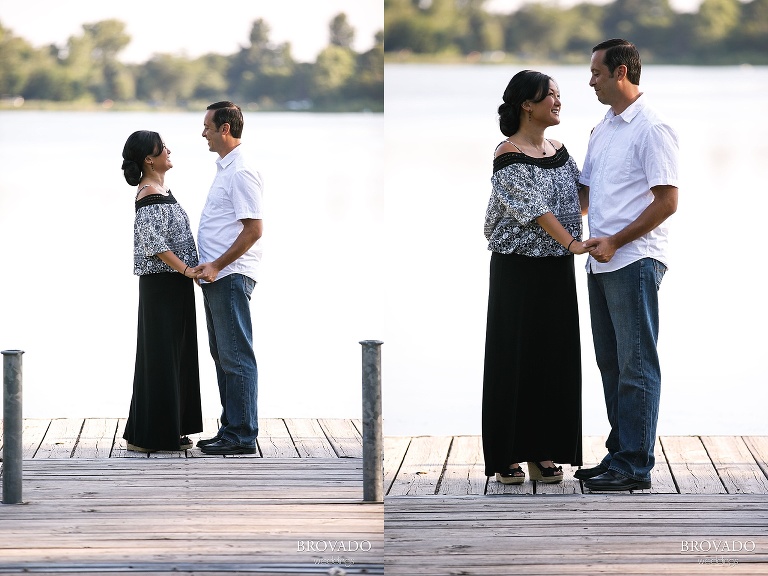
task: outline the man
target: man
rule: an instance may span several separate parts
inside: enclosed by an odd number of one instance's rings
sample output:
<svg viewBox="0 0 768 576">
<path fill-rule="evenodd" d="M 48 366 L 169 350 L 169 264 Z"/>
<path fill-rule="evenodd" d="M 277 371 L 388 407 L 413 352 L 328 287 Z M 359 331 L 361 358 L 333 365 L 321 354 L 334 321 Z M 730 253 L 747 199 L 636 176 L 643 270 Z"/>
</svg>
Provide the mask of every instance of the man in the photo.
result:
<svg viewBox="0 0 768 576">
<path fill-rule="evenodd" d="M 656 345 L 658 337 L 658 290 L 667 266 L 667 220 L 678 208 L 678 144 L 676 132 L 658 117 L 639 88 L 641 63 L 637 48 L 626 40 L 616 39 L 601 43 L 592 50 L 590 83 L 600 102 L 611 107 L 605 117 L 592 133 L 580 181 L 588 204 L 588 220 L 591 238 L 586 243 L 590 250 L 586 265 L 593 337 L 596 357 L 602 378 L 610 430 L 606 445 L 608 453 L 597 467 L 577 471 L 576 475 L 590 490 L 615 491 L 651 488 L 650 472 L 654 465 L 654 449 L 660 394 L 660 368 Z"/>
<path fill-rule="evenodd" d="M 209 150 L 218 154 L 217 171 L 202 212 L 198 233 L 198 246 L 201 264 L 193 270 L 202 287 L 211 354 L 215 364 L 222 408 L 221 425 L 215 438 L 198 441 L 198 445 L 205 454 L 226 455 L 255 453 L 258 430 L 257 411 L 257 367 L 252 341 L 252 325 L 249 305 L 252 292 L 258 278 L 258 268 L 262 253 L 260 239 L 262 235 L 262 181 L 260 175 L 246 166 L 240 143 L 244 123 L 241 109 L 231 102 L 218 102 L 207 107 L 202 135 L 208 142 Z"/>
</svg>

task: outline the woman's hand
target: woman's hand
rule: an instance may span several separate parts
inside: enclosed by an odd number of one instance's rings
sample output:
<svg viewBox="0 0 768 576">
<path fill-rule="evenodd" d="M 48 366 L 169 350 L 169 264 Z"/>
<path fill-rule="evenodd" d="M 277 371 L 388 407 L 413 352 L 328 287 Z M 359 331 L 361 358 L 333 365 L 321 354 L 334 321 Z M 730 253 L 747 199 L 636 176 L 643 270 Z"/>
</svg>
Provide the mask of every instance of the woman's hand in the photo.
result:
<svg viewBox="0 0 768 576">
<path fill-rule="evenodd" d="M 590 252 L 593 248 L 592 246 L 588 246 L 586 242 L 574 241 L 570 246 L 569 251 L 576 255 L 579 255 Z"/>
</svg>

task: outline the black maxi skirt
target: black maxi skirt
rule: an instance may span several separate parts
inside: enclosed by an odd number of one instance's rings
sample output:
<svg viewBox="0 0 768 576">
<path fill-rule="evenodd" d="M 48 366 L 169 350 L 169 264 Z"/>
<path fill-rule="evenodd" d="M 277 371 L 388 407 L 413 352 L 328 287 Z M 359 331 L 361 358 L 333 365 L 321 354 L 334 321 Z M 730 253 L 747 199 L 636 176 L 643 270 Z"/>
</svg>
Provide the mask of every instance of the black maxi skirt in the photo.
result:
<svg viewBox="0 0 768 576">
<path fill-rule="evenodd" d="M 581 428 L 581 359 L 579 322 L 573 256 L 538 258 L 492 252 L 491 258 L 482 407 L 482 434 L 486 476 L 507 471 L 512 463 L 552 460 L 557 463 L 582 465 Z"/>
<path fill-rule="evenodd" d="M 193 280 L 177 273 L 156 273 L 139 276 L 139 303 L 136 357 L 132 400 L 123 438 L 128 442 L 139 447 L 157 450 L 180 450 L 180 436 L 202 432 L 202 423 L 194 285 Z"/>
</svg>

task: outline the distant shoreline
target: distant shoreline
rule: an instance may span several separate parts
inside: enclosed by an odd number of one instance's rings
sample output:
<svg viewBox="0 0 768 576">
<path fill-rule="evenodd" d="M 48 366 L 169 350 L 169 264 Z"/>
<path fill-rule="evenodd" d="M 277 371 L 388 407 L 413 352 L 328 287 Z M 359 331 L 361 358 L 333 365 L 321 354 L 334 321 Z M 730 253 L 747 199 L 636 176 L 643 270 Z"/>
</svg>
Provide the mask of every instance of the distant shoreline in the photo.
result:
<svg viewBox="0 0 768 576">
<path fill-rule="evenodd" d="M 172 106 L 156 104 L 145 102 L 118 102 L 109 100 L 101 102 L 68 101 L 64 102 L 36 100 L 26 100 L 20 97 L 3 97 L 0 101 L 0 111 L 43 111 L 76 112 L 196 112 L 205 109 L 209 102 L 205 101 L 196 101 L 180 106 Z M 341 102 L 336 106 L 314 107 L 305 103 L 289 103 L 283 106 L 276 106 L 266 107 L 255 104 L 242 104 L 244 112 L 285 113 L 384 113 L 383 101 L 360 100 L 362 101 Z"/>
<path fill-rule="evenodd" d="M 455 54 L 419 54 L 406 51 L 400 52 L 386 52 L 384 58 L 385 66 L 389 64 L 471 65 L 482 65 L 491 66 L 504 65 L 527 66 L 543 65 L 552 66 L 589 66 L 589 60 L 584 57 L 568 57 L 556 59 L 518 57 L 502 52 L 472 53 L 467 55 Z M 672 61 L 649 59 L 643 59 L 643 65 L 664 66 L 708 67 L 758 66 L 768 66 L 768 55 L 761 56 L 761 61 L 756 61 L 754 57 L 747 59 L 724 55 L 722 61 Z"/>
</svg>

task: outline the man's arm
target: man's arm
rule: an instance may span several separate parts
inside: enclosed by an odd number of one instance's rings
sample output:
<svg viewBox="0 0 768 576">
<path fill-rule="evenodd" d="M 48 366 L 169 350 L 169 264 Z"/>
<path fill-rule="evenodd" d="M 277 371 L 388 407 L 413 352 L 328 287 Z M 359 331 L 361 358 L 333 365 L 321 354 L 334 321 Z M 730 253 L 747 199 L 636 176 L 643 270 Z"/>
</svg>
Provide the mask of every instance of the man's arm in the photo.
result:
<svg viewBox="0 0 768 576">
<path fill-rule="evenodd" d="M 243 229 L 230 247 L 222 255 L 212 262 L 203 263 L 194 268 L 193 272 L 198 279 L 210 282 L 215 281 L 218 274 L 221 270 L 239 258 L 249 250 L 262 236 L 263 222 L 261 219 L 242 219 Z"/>
<path fill-rule="evenodd" d="M 587 215 L 589 206 L 589 186 L 584 185 L 580 185 L 578 193 L 579 197 L 581 212 L 582 216 Z"/>
<path fill-rule="evenodd" d="M 654 198 L 653 202 L 644 210 L 636 220 L 612 236 L 591 238 L 584 243 L 589 247 L 594 247 L 589 253 L 599 262 L 604 263 L 610 261 L 618 249 L 649 232 L 659 226 L 670 216 L 676 212 L 678 200 L 678 187 L 662 185 L 651 188 Z"/>
</svg>

